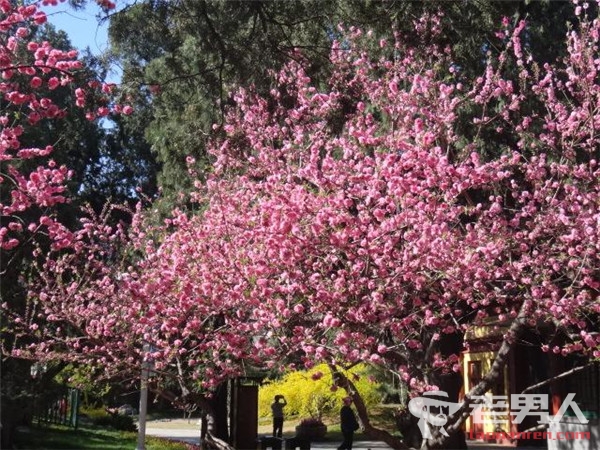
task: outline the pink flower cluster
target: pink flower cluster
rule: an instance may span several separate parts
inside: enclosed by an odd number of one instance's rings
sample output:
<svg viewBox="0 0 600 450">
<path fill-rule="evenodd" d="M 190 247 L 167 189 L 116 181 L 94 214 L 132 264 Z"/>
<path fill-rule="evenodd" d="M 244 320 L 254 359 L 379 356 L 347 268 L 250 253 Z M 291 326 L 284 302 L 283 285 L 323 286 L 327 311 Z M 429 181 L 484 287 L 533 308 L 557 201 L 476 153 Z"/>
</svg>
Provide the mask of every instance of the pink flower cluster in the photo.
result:
<svg viewBox="0 0 600 450">
<path fill-rule="evenodd" d="M 48 159 L 54 148 L 50 145 L 40 148 L 22 148 L 21 141 L 25 126 L 36 126 L 41 120 L 58 120 L 66 117 L 66 112 L 43 93 L 63 87 L 69 87 L 74 83 L 73 75 L 83 67 L 76 50 L 65 51 L 53 48 L 50 43 L 32 40 L 33 27 L 46 23 L 46 14 L 33 4 L 25 6 L 14 2 L 0 1 L 0 37 L 4 44 L 0 48 L 0 92 L 6 104 L 0 116 L 0 159 L 2 166 L 0 181 L 7 193 L 0 203 L 2 222 L 0 230 L 0 249 L 11 250 L 27 238 L 23 231 L 38 231 L 44 227 L 42 223 L 31 224 L 24 229 L 21 216 L 27 212 L 34 215 L 41 211 L 67 201 L 65 183 L 72 176 L 67 167 L 57 167 L 54 161 Z M 94 81 L 88 88 L 106 95 L 111 94 L 111 86 Z M 76 87 L 76 106 L 85 107 L 87 91 L 82 87 Z M 40 165 L 29 173 L 23 171 L 23 160 L 38 160 Z M 90 119 L 108 115 L 108 107 L 99 107 L 96 112 L 87 112 Z M 133 109 L 128 105 L 123 107 L 119 105 L 114 107 L 115 112 L 129 114 Z M 110 8 L 110 2 L 100 2 L 104 8 Z"/>
</svg>

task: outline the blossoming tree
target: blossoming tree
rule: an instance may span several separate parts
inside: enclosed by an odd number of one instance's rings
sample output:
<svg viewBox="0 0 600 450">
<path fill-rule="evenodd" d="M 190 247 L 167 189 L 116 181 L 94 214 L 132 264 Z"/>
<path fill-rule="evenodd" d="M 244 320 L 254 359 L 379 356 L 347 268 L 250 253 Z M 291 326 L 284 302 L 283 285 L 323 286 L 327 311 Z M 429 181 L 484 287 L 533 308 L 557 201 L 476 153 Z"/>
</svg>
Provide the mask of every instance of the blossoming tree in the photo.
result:
<svg viewBox="0 0 600 450">
<path fill-rule="evenodd" d="M 520 40 L 525 24 L 500 31 L 508 47 L 477 80 L 465 80 L 441 48 L 416 49 L 380 42 L 381 52 L 361 46 L 360 32 L 333 47 L 334 72 L 327 90 L 313 86 L 298 64 L 292 64 L 276 76 L 276 85 L 268 98 L 240 90 L 219 144 L 214 146 L 215 174 L 200 197 L 210 204 L 192 228 L 214 230 L 219 246 L 206 249 L 206 256 L 220 263 L 203 277 L 221 302 L 225 298 L 245 308 L 246 321 L 256 331 L 254 345 L 259 356 L 273 365 L 293 355 L 308 365 L 325 360 L 334 367 L 368 360 L 396 372 L 416 392 L 434 388 L 442 373 L 458 371 L 458 347 L 449 352 L 445 343 L 493 315 L 507 328 L 490 374 L 464 399 L 464 407 L 446 429 L 456 431 L 465 418 L 471 396 L 485 392 L 500 375 L 508 353 L 526 330 L 549 330 L 543 350 L 562 353 L 581 352 L 593 358 L 599 357 L 598 312 L 598 207 L 596 109 L 598 90 L 596 78 L 598 21 L 583 20 L 580 30 L 566 36 L 567 59 L 540 67 L 528 58 Z M 357 406 L 367 430 L 395 445 L 392 438 L 373 429 L 359 400 Z M 549 342 L 558 331 L 567 339 L 560 346 Z M 435 17 L 416 26 L 435 31 Z M 430 445 L 440 445 L 445 437 L 439 436 Z M 339 383 L 351 389 L 347 379 Z M 517 68 L 516 80 L 509 76 Z"/>
<path fill-rule="evenodd" d="M 70 246 L 71 234 L 58 218 L 57 211 L 68 200 L 67 183 L 72 174 L 69 168 L 55 161 L 53 144 L 66 137 L 59 135 L 57 123 L 69 113 L 68 104 L 53 101 L 71 88 L 78 98 L 75 107 L 85 108 L 90 118 L 96 115 L 95 108 L 87 101 L 87 97 L 106 96 L 108 87 L 86 75 L 80 76 L 85 72 L 76 50 L 66 50 L 54 47 L 52 43 L 39 37 L 53 35 L 39 32 L 48 19 L 37 2 L 0 1 L 0 92 L 2 97 L 0 115 L 0 262 L 2 309 L 3 382 L 11 375 L 4 358 L 11 351 L 15 336 L 10 317 L 12 313 L 22 313 L 22 294 L 26 281 L 27 261 L 31 260 L 33 243 L 42 241 L 56 249 Z M 9 408 L 2 408 L 8 412 L 2 416 L 2 445 L 10 446 L 10 433 L 13 427 L 9 422 L 18 420 L 18 414 Z M 10 391 L 12 383 L 3 383 L 3 407 L 13 400 Z M 99 1 L 101 8 L 108 9 L 113 6 L 111 2 Z M 43 135 L 48 139 L 40 145 L 32 144 L 40 142 Z M 11 373 L 16 380 L 17 374 Z"/>
<path fill-rule="evenodd" d="M 0 51 L 1 90 L 3 97 L 2 114 L 0 118 L 1 129 L 0 156 L 2 163 L 2 200 L 1 206 L 2 227 L 0 231 L 0 248 L 5 251 L 11 251 L 28 238 L 23 236 L 40 229 L 53 228 L 60 225 L 49 215 L 40 214 L 29 223 L 23 218 L 30 211 L 53 212 L 53 207 L 66 201 L 65 182 L 69 177 L 69 168 L 59 166 L 50 158 L 54 148 L 50 143 L 42 148 L 24 148 L 21 142 L 26 126 L 34 127 L 43 121 L 53 121 L 62 119 L 68 114 L 67 110 L 56 105 L 45 93 L 66 86 L 72 86 L 76 96 L 75 106 L 88 109 L 87 115 L 90 120 L 108 115 L 110 108 L 106 106 L 95 108 L 87 101 L 94 92 L 109 94 L 113 86 L 96 81 L 90 81 L 84 86 L 77 85 L 76 76 L 83 67 L 76 50 L 63 51 L 52 47 L 50 41 L 37 41 L 35 30 L 47 22 L 46 14 L 35 4 L 18 4 L 8 1 L 1 1 L 0 37 L 2 44 Z M 105 10 L 113 8 L 113 3 L 102 0 L 97 2 Z M 113 109 L 119 112 L 124 108 L 116 104 Z"/>
<path fill-rule="evenodd" d="M 292 64 L 277 75 L 275 87 L 267 98 L 240 90 L 219 144 L 214 146 L 215 174 L 200 197 L 210 204 L 192 228 L 216 230 L 219 245 L 206 250 L 206 256 L 220 260 L 215 269 L 202 275 L 221 300 L 227 299 L 245 308 L 246 322 L 254 329 L 256 354 L 273 365 L 294 356 L 307 365 L 326 360 L 337 374 L 336 366 L 368 361 L 396 372 L 415 393 L 438 387 L 441 375 L 458 371 L 459 348 L 446 345 L 471 327 L 493 316 L 504 326 L 504 339 L 490 372 L 463 400 L 463 407 L 445 429 L 456 432 L 467 416 L 471 396 L 486 392 L 501 375 L 508 353 L 527 329 L 548 340 L 541 349 L 564 354 L 578 351 L 594 359 L 600 356 L 598 273 L 599 211 L 597 111 L 598 20 L 584 19 L 579 30 L 566 36 L 567 58 L 540 67 L 528 58 L 520 40 L 525 24 L 501 31 L 508 50 L 491 61 L 482 77 L 467 81 L 441 48 L 412 48 L 380 42 L 381 50 L 365 49 L 359 30 L 332 48 L 334 70 L 328 89 L 314 87 L 299 65 Z M 366 430 L 398 447 L 394 439 L 372 426 L 359 400 L 356 405 Z M 417 31 L 435 30 L 435 17 L 417 23 Z M 439 434 L 429 445 L 443 445 L 445 437 Z M 557 332 L 565 337 L 560 345 L 551 342 Z M 340 379 L 339 384 L 351 390 L 350 380 Z"/>
<path fill-rule="evenodd" d="M 331 50 L 332 74 L 328 86 L 314 86 L 299 64 L 291 63 L 273 77 L 273 90 L 264 97 L 244 88 L 234 95 L 235 105 L 212 147 L 214 174 L 193 194 L 202 211 L 196 214 L 178 212 L 161 227 L 149 228 L 137 218 L 128 233 L 90 223 L 75 237 L 70 250 L 51 253 L 39 286 L 32 291 L 33 306 L 23 331 L 33 343 L 17 351 L 19 356 L 66 358 L 93 365 L 110 377 L 139 370 L 140 357 L 153 359 L 157 373 L 152 386 L 161 391 L 175 379 L 184 397 L 211 388 L 229 377 L 245 373 L 247 365 L 281 368 L 327 362 L 337 385 L 353 394 L 366 432 L 401 449 L 407 444 L 372 425 L 362 402 L 338 368 L 366 361 L 396 373 L 414 395 L 442 386 L 460 370 L 458 360 L 466 330 L 494 316 L 502 326 L 503 340 L 490 371 L 465 398 L 445 429 L 454 435 L 467 417 L 472 397 L 486 392 L 501 375 L 508 353 L 527 329 L 548 339 L 542 350 L 600 358 L 599 313 L 600 188 L 598 182 L 598 134 L 600 87 L 598 83 L 600 22 L 577 10 L 583 21 L 566 38 L 566 59 L 539 66 L 529 58 L 521 40 L 525 23 L 500 30 L 507 50 L 490 60 L 485 72 L 477 79 L 465 79 L 445 48 L 405 46 L 401 41 L 375 43 L 359 30 L 345 30 Z M 415 25 L 417 33 L 436 33 L 436 16 L 421 18 Z M 116 249 L 119 241 L 142 259 L 130 265 Z M 437 447 L 447 444 L 449 438 L 439 433 L 425 445 Z M 564 337 L 561 343 L 549 339 L 558 332 Z"/>
</svg>

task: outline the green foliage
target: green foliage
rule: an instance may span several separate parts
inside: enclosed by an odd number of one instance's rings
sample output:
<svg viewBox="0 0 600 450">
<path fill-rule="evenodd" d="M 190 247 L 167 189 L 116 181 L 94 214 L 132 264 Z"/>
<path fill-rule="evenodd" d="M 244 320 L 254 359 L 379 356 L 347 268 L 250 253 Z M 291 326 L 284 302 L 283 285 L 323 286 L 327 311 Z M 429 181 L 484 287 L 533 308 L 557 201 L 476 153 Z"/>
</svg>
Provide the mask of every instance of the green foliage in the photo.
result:
<svg viewBox="0 0 600 450">
<path fill-rule="evenodd" d="M 96 408 L 92 408 L 80 407 L 80 415 L 85 416 L 93 422 L 97 420 L 104 420 L 103 418 L 109 415 L 105 408 L 100 407 Z"/>
<path fill-rule="evenodd" d="M 187 174 L 186 155 L 197 159 L 199 173 L 209 170 L 210 164 L 205 145 L 213 134 L 212 124 L 221 124 L 226 107 L 235 103 L 229 94 L 239 86 L 254 85 L 259 92 L 265 93 L 271 89 L 268 70 L 277 70 L 289 59 L 300 60 L 315 84 L 324 84 L 329 72 L 329 49 L 338 24 L 370 30 L 378 37 L 392 39 L 394 34 L 416 46 L 435 43 L 450 50 L 462 76 L 469 77 L 480 72 L 486 61 L 486 53 L 498 53 L 505 44 L 496 34 L 503 16 L 514 22 L 524 19 L 528 21 L 528 38 L 524 44 L 538 62 L 552 60 L 565 49 L 547 42 L 561 42 L 573 13 L 569 2 L 539 1 L 502 2 L 487 0 L 472 2 L 425 1 L 319 0 L 268 0 L 243 2 L 208 0 L 140 0 L 113 16 L 110 23 L 111 52 L 123 69 L 123 81 L 136 105 L 136 114 L 141 111 L 146 118 L 140 121 L 128 144 L 133 148 L 151 147 L 161 165 L 158 175 L 165 211 L 192 188 Z M 415 32 L 414 22 L 425 13 L 441 13 L 439 33 Z M 140 108 L 137 103 L 145 103 L 148 109 Z"/>
<path fill-rule="evenodd" d="M 152 120 L 147 124 L 145 138 L 151 145 L 162 165 L 159 178 L 164 197 L 169 201 L 177 199 L 179 193 L 188 191 L 191 187 L 186 174 L 186 156 L 191 155 L 202 165 L 209 161 L 204 147 L 212 132 L 212 124 L 222 122 L 224 108 L 232 103 L 229 93 L 239 85 L 255 84 L 263 93 L 270 88 L 267 73 L 270 69 L 277 69 L 294 55 L 295 49 L 302 49 L 311 67 L 310 74 L 319 72 L 319 67 L 326 65 L 331 40 L 332 12 L 336 7 L 336 2 L 319 0 L 230 2 L 226 1 L 184 0 L 179 2 L 159 1 L 138 2 L 112 17 L 109 31 L 113 52 L 123 68 L 124 85 L 131 87 L 131 95 L 148 96 L 148 87 L 158 87 L 151 95 Z M 131 30 L 136 30 L 135 40 L 131 35 Z"/>
<path fill-rule="evenodd" d="M 184 443 L 170 440 L 164 438 L 151 437 L 147 438 L 146 447 L 147 450 L 189 450 L 192 446 Z"/>
<path fill-rule="evenodd" d="M 93 421 L 94 425 L 101 427 L 109 427 L 113 429 L 121 431 L 137 432 L 137 426 L 133 417 L 131 416 L 119 414 L 107 414 L 97 416 Z"/>
<path fill-rule="evenodd" d="M 308 371 L 295 371 L 285 374 L 281 379 L 269 381 L 259 388 L 259 417 L 268 417 L 272 414 L 270 406 L 274 399 L 275 395 L 284 395 L 287 404 L 283 411 L 288 416 L 295 416 L 320 418 L 337 414 L 341 401 L 348 394 L 342 389 L 338 389 L 334 385 L 331 373 L 326 364 L 321 364 Z M 369 380 L 369 366 L 359 365 L 349 370 L 344 372 L 353 382 L 368 409 L 380 403 L 381 397 L 378 383 Z M 320 378 L 316 380 L 318 374 L 323 374 Z"/>
<path fill-rule="evenodd" d="M 102 398 L 106 396 L 111 390 L 110 384 L 101 382 L 94 379 L 95 374 L 92 368 L 85 366 L 77 366 L 73 364 L 68 364 L 53 378 L 59 385 L 76 387 L 82 393 L 82 405 L 86 408 L 90 408 L 96 404 L 102 404 Z"/>
</svg>

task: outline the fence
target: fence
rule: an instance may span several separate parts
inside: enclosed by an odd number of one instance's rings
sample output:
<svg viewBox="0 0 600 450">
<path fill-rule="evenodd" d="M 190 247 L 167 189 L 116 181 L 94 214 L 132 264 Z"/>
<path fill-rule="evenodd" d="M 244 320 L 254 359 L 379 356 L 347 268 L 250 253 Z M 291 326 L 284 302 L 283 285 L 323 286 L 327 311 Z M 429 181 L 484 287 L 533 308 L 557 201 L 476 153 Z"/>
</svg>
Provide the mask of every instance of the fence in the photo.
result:
<svg viewBox="0 0 600 450">
<path fill-rule="evenodd" d="M 79 390 L 72 388 L 65 388 L 63 392 L 53 396 L 39 396 L 34 399 L 34 407 L 33 418 L 40 423 L 49 423 L 65 425 L 76 429 L 78 426 Z"/>
</svg>

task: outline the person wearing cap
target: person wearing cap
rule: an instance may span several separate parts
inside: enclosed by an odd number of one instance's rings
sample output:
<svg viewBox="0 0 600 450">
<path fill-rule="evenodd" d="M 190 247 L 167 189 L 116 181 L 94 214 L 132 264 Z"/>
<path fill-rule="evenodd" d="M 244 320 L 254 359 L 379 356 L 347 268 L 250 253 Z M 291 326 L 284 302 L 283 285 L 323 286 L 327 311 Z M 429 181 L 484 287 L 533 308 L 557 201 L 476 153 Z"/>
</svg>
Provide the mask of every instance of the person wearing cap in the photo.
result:
<svg viewBox="0 0 600 450">
<path fill-rule="evenodd" d="M 338 448 L 338 450 L 352 450 L 354 432 L 360 428 L 354 412 L 351 407 L 352 401 L 352 397 L 345 397 L 343 400 L 343 405 L 340 411 L 341 430 L 343 435 L 343 442 Z"/>
</svg>

